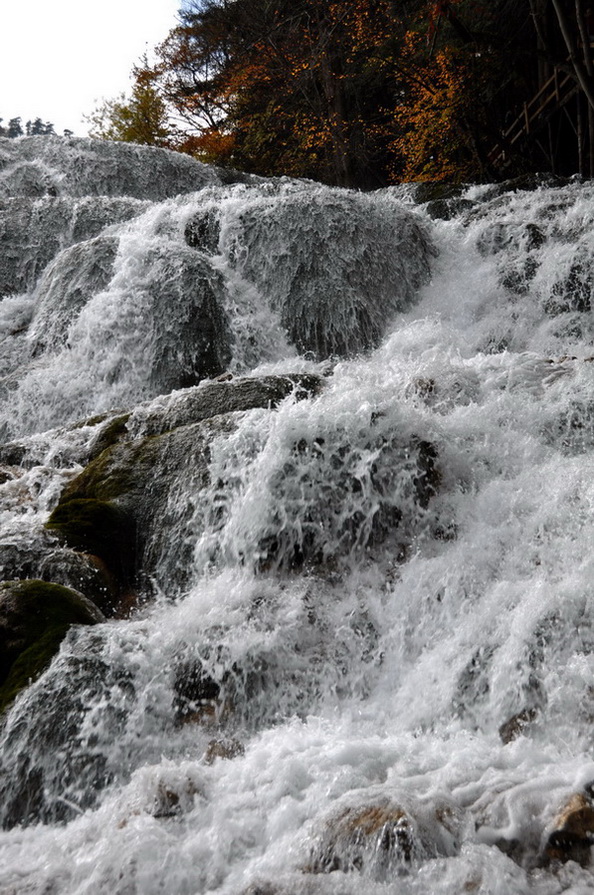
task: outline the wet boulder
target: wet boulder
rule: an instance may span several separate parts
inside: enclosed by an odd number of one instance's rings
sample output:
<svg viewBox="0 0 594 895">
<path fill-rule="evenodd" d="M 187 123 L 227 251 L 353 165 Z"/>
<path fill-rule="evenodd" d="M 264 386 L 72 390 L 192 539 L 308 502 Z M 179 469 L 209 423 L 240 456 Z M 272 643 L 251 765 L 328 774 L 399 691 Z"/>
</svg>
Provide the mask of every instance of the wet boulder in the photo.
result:
<svg viewBox="0 0 594 895">
<path fill-rule="evenodd" d="M 190 247 L 195 248 L 210 254 L 216 254 L 219 248 L 220 230 L 220 222 L 213 210 L 208 210 L 193 216 L 187 223 L 185 227 L 184 234 L 185 241 Z"/>
<path fill-rule="evenodd" d="M 542 862 L 546 865 L 553 863 L 565 863 L 570 860 L 585 866 L 590 864 L 592 855 L 591 849 L 594 844 L 594 804 L 591 787 L 582 792 L 572 794 L 558 812 L 552 822 L 542 856 Z"/>
<path fill-rule="evenodd" d="M 0 169 L 0 195 L 127 196 L 158 201 L 184 193 L 192 192 L 205 186 L 220 184 L 221 180 L 215 169 L 186 155 L 155 147 L 85 138 L 46 135 L 26 137 L 18 140 L 2 139 L 0 143 L 4 164 Z"/>
<path fill-rule="evenodd" d="M 81 594 L 69 588 L 39 580 L 0 582 L 0 710 L 4 710 L 25 686 L 41 674 L 50 662 L 72 624 L 93 625 L 104 618 L 98 608 Z"/>
<path fill-rule="evenodd" d="M 528 734 L 531 726 L 538 716 L 538 711 L 536 707 L 525 708 L 515 714 L 500 726 L 498 732 L 502 742 L 505 744 L 512 742 L 521 736 Z"/>
<path fill-rule="evenodd" d="M 170 587 L 180 582 L 180 576 L 191 567 L 192 545 L 184 534 L 195 513 L 196 498 L 209 482 L 208 466 L 210 439 L 233 430 L 233 420 L 224 416 L 175 429 L 158 436 L 149 436 L 117 443 L 103 451 L 64 491 L 49 521 L 49 525 L 60 527 L 71 546 L 77 543 L 80 549 L 101 556 L 115 574 L 137 577 L 140 573 L 144 583 L 156 575 L 160 584 Z"/>
<path fill-rule="evenodd" d="M 544 310 L 551 316 L 574 312 L 585 314 L 590 312 L 592 308 L 594 292 L 593 280 L 594 268 L 594 255 L 582 246 L 575 253 L 568 263 L 560 266 L 557 277 L 544 301 Z"/>
<path fill-rule="evenodd" d="M 151 322 L 151 340 L 147 336 L 144 357 L 153 393 L 161 393 L 194 385 L 206 378 L 217 376 L 225 371 L 231 359 L 231 333 L 223 306 L 223 286 L 220 276 L 201 255 L 180 247 L 174 251 L 169 247 L 156 250 L 147 256 L 141 286 L 148 299 L 147 309 Z"/>
<path fill-rule="evenodd" d="M 37 201 L 25 198 L 0 198 L 0 237 L 3 249 L 0 259 L 0 295 L 9 295 L 31 289 L 46 266 L 62 250 L 79 242 L 96 237 L 109 225 L 125 221 L 139 214 L 147 207 L 147 203 L 132 199 L 100 198 L 94 200 L 45 197 Z"/>
<path fill-rule="evenodd" d="M 70 547 L 100 557 L 124 588 L 140 573 L 143 581 L 154 578 L 165 586 L 180 585 L 184 571 L 189 575 L 193 546 L 187 534 L 189 525 L 201 526 L 212 509 L 210 495 L 200 499 L 209 484 L 210 443 L 216 438 L 225 437 L 235 429 L 235 413 L 257 407 L 271 409 L 290 396 L 297 400 L 309 397 L 321 387 L 321 378 L 301 373 L 294 376 L 276 376 L 209 383 L 157 399 L 136 409 L 131 416 L 120 415 L 105 424 L 116 428 L 113 441 L 101 453 L 91 452 L 94 458 L 64 490 L 48 522 L 48 528 L 59 534 Z"/>
<path fill-rule="evenodd" d="M 394 556 L 404 560 L 411 537 L 422 530 L 429 518 L 428 508 L 441 480 L 437 448 L 430 442 L 391 431 L 389 424 L 379 418 L 354 437 L 332 426 L 312 439 L 300 439 L 282 465 L 271 472 L 269 488 L 271 496 L 270 511 L 261 528 L 255 554 L 260 570 L 282 569 L 286 571 L 334 571 L 363 555 L 373 555 L 373 551 L 391 539 L 394 545 Z"/>
<path fill-rule="evenodd" d="M 218 381 L 204 381 L 197 387 L 179 390 L 138 406 L 125 422 L 129 433 L 147 435 L 158 435 L 176 428 L 220 415 L 257 408 L 275 409 L 284 399 L 291 397 L 295 400 L 302 400 L 316 396 L 322 391 L 324 380 L 319 374 L 306 373 L 252 377 L 222 378 Z"/>
<path fill-rule="evenodd" d="M 247 206 L 236 226 L 233 262 L 243 277 L 256 286 L 279 316 L 291 342 L 303 353 L 310 353 L 318 359 L 334 356 L 351 357 L 376 347 L 385 333 L 390 319 L 413 302 L 419 288 L 428 278 L 432 249 L 428 235 L 418 217 L 384 195 L 332 193 L 308 190 L 289 191 L 274 202 L 260 199 Z"/>
<path fill-rule="evenodd" d="M 175 670 L 173 683 L 174 697 L 174 708 L 177 723 L 181 725 L 192 722 L 206 724 L 213 724 L 221 710 L 222 682 L 217 681 L 206 669 L 200 660 L 187 660 L 177 665 Z"/>
<path fill-rule="evenodd" d="M 134 760 L 148 744 L 137 734 L 132 750 L 122 739 L 125 732 L 143 712 L 138 711 L 133 678 L 122 657 L 106 654 L 106 626 L 73 626 L 67 633 L 59 653 L 43 674 L 28 687 L 25 698 L 15 702 L 5 714 L 0 730 L 0 827 L 7 828 L 34 823 L 60 823 L 71 819 L 96 804 L 102 789 L 112 781 L 128 777 Z"/>
<path fill-rule="evenodd" d="M 46 524 L 46 529 L 55 533 L 72 549 L 99 559 L 113 577 L 124 586 L 129 585 L 133 577 L 135 566 L 135 543 L 136 539 L 134 519 L 117 505 L 104 501 L 85 498 L 61 501 L 52 512 Z"/>
<path fill-rule="evenodd" d="M 0 540 L 0 567 L 5 580 L 28 579 L 37 579 L 75 590 L 92 602 L 107 617 L 119 616 L 126 613 L 133 596 L 129 589 L 124 589 L 122 584 L 110 570 L 104 560 L 95 555 L 76 551 L 56 542 L 56 538 L 48 532 L 39 532 L 36 537 L 16 536 L 8 534 L 5 539 Z"/>
<path fill-rule="evenodd" d="M 357 871 L 380 881 L 387 881 L 412 864 L 443 855 L 451 856 L 457 853 L 461 828 L 461 812 L 455 807 L 445 803 L 434 807 L 417 805 L 405 807 L 388 798 L 378 798 L 375 802 L 345 807 L 328 818 L 313 847 L 310 864 L 305 869 L 315 874 L 339 871 L 346 873 Z"/>
<path fill-rule="evenodd" d="M 43 274 L 35 292 L 36 306 L 28 337 L 34 354 L 49 349 L 56 351 L 66 343 L 69 328 L 88 301 L 107 286 L 112 276 L 114 262 L 118 247 L 118 239 L 112 236 L 99 236 L 63 250 L 50 264 Z"/>
<path fill-rule="evenodd" d="M 471 210 L 475 207 L 476 203 L 468 199 L 460 198 L 445 198 L 441 199 L 437 199 L 427 202 L 425 209 L 430 217 L 435 220 L 451 220 Z"/>
<path fill-rule="evenodd" d="M 546 241 L 546 237 L 541 227 L 533 222 L 521 223 L 495 221 L 483 229 L 477 240 L 477 247 L 482 256 L 498 255 L 503 252 L 529 252 L 541 248 Z"/>
<path fill-rule="evenodd" d="M 204 763 L 211 764 L 218 760 L 230 760 L 242 756 L 245 752 L 245 748 L 242 743 L 233 738 L 226 737 L 209 740 L 204 756 Z"/>
</svg>

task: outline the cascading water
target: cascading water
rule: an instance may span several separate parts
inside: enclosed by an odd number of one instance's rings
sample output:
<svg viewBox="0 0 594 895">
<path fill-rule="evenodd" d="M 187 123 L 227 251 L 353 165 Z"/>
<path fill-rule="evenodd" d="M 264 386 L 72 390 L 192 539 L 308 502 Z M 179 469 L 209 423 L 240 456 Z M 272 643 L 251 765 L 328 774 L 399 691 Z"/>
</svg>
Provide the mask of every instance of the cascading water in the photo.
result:
<svg viewBox="0 0 594 895">
<path fill-rule="evenodd" d="M 573 893 L 592 892 L 591 843 L 594 839 L 593 681 L 594 345 L 594 185 L 544 181 L 530 189 L 469 186 L 457 197 L 426 204 L 411 186 L 362 195 L 305 182 L 234 178 L 165 151 L 50 137 L 0 142 L 0 282 L 0 428 L 0 644 L 0 700 L 0 892 L 11 893 L 294 895 L 350 893 Z M 21 604 L 37 619 L 46 599 L 79 600 L 77 625 L 64 624 L 44 666 L 31 666 L 26 618 L 13 621 Z M 70 588 L 46 594 L 41 581 Z"/>
</svg>

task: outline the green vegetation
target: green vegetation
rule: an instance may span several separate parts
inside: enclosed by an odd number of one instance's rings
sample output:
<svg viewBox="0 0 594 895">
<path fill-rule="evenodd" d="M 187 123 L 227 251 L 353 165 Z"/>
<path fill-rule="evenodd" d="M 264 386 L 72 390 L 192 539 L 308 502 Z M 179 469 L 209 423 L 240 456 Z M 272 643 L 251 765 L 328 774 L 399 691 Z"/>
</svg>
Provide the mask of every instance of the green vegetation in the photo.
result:
<svg viewBox="0 0 594 895">
<path fill-rule="evenodd" d="M 89 136 L 118 141 L 139 143 L 144 145 L 167 146 L 170 135 L 167 110 L 165 102 L 153 84 L 154 78 L 145 59 L 143 68 L 134 68 L 135 82 L 129 99 L 123 94 L 117 99 L 104 101 L 87 119 L 89 126 Z"/>
</svg>

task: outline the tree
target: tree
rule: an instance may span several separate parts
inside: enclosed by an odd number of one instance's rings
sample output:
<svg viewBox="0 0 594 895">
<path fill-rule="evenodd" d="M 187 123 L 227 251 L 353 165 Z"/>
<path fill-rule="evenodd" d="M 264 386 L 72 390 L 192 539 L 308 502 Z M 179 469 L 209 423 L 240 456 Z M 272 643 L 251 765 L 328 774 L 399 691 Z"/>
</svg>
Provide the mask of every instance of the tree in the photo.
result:
<svg viewBox="0 0 594 895">
<path fill-rule="evenodd" d="M 551 0 L 568 58 L 570 69 L 579 88 L 587 103 L 588 119 L 589 174 L 594 177 L 594 61 L 592 51 L 592 39 L 594 35 L 594 11 L 590 5 L 586 7 L 582 0 L 575 0 L 572 10 L 559 0 Z M 544 50 L 549 50 L 546 39 L 542 41 Z M 531 3 L 533 10 L 537 5 L 536 0 Z M 581 145 L 578 151 L 581 157 Z"/>
<path fill-rule="evenodd" d="M 10 138 L 15 138 L 23 135 L 23 130 L 21 124 L 21 117 L 9 119 L 6 135 Z"/>
<path fill-rule="evenodd" d="M 55 133 L 53 124 L 49 122 L 44 123 L 41 118 L 37 117 L 32 121 L 26 121 L 25 132 L 27 136 L 44 135 L 53 134 Z"/>
<path fill-rule="evenodd" d="M 145 66 L 134 68 L 135 81 L 129 99 L 123 93 L 116 99 L 106 100 L 90 115 L 85 117 L 90 125 L 89 135 L 95 138 L 137 143 L 156 146 L 168 146 L 170 142 L 170 133 L 166 104 L 153 84 L 154 79 L 144 59 Z"/>
<path fill-rule="evenodd" d="M 535 91 L 535 64 L 534 29 L 525 0 L 493 0 L 489 4 L 464 0 L 434 0 L 423 5 L 411 19 L 403 51 L 408 70 L 414 74 L 395 109 L 395 127 L 394 148 L 400 160 L 400 170 L 393 168 L 393 174 L 407 180 L 440 180 L 467 181 L 496 179 L 497 173 L 490 160 L 505 125 L 505 119 L 521 100 Z"/>
<path fill-rule="evenodd" d="M 28 136 L 35 135 L 51 135 L 55 134 L 54 125 L 50 122 L 45 122 L 39 117 L 35 118 L 33 122 L 29 120 L 26 122 L 24 131 L 21 123 L 22 118 L 18 117 L 10 119 L 7 126 L 3 127 L 1 123 L 4 119 L 0 118 L 0 137 L 16 138 L 24 135 Z"/>
<path fill-rule="evenodd" d="M 159 65 L 155 68 L 163 95 L 176 111 L 183 131 L 190 131 L 193 150 L 245 169 L 263 173 L 286 173 L 315 178 L 343 185 L 378 185 L 385 180 L 384 135 L 389 131 L 390 103 L 395 71 L 386 66 L 387 45 L 394 40 L 395 22 L 391 0 L 324 0 L 208 0 L 183 12 L 181 23 L 158 49 Z"/>
<path fill-rule="evenodd" d="M 341 186 L 369 188 L 404 179 L 486 180 L 498 176 L 494 165 L 504 158 L 506 175 L 542 168 L 542 154 L 533 138 L 506 142 L 507 119 L 540 89 L 556 66 L 568 72 L 590 104 L 590 148 L 594 173 L 594 71 L 590 45 L 594 22 L 585 0 L 190 0 L 180 14 L 180 22 L 156 50 L 156 62 L 137 65 L 132 96 L 108 101 L 91 116 L 92 136 L 170 146 L 211 162 L 260 174 L 308 177 Z M 566 103 L 562 113 L 569 118 L 574 114 Z"/>
<path fill-rule="evenodd" d="M 178 116 L 177 147 L 211 161 L 263 174 L 293 174 L 346 186 L 373 187 L 405 177 L 442 178 L 448 176 L 483 179 L 493 175 L 487 160 L 510 106 L 531 89 L 525 82 L 527 46 L 535 41 L 526 0 L 348 0 L 201 0 L 183 12 L 180 24 L 157 50 L 158 64 L 153 71 L 161 93 Z"/>
</svg>

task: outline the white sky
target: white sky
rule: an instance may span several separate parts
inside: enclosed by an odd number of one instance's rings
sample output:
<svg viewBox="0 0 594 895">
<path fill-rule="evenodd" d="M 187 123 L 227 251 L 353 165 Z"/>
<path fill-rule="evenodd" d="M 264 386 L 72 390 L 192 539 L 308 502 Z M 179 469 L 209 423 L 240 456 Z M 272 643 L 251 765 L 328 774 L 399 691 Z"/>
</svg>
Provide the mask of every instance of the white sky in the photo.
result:
<svg viewBox="0 0 594 895">
<path fill-rule="evenodd" d="M 130 88 L 130 71 L 145 51 L 150 52 L 177 23 L 176 15 L 181 0 L 37 0 L 0 0 L 0 115 L 5 125 L 10 118 L 21 116 L 22 124 L 37 117 L 54 123 L 56 134 L 68 128 L 80 137 L 86 135 L 87 127 L 81 116 L 92 112 L 102 99 L 115 97 Z"/>
</svg>

